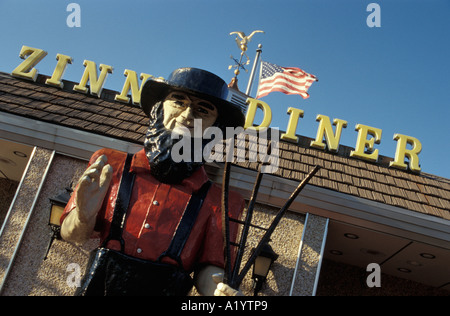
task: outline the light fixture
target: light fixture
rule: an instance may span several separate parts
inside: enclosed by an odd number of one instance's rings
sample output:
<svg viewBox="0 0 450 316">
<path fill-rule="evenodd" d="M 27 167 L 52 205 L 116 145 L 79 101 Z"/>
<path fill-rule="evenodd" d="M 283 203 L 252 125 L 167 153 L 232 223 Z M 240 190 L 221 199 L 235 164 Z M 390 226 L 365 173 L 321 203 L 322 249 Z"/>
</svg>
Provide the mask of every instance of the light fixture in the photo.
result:
<svg viewBox="0 0 450 316">
<path fill-rule="evenodd" d="M 254 296 L 257 296 L 258 292 L 261 290 L 263 285 L 266 280 L 267 276 L 272 265 L 278 258 L 278 254 L 275 253 L 270 245 L 266 243 L 263 246 L 253 265 L 253 272 L 252 277 L 256 282 L 254 290 Z"/>
<path fill-rule="evenodd" d="M 13 152 L 14 154 L 15 155 L 22 158 L 27 158 L 27 154 L 24 153 L 20 151 L 15 151 Z"/>
<path fill-rule="evenodd" d="M 436 257 L 435 255 L 427 253 L 421 253 L 420 256 L 426 259 L 435 259 Z"/>
<path fill-rule="evenodd" d="M 61 239 L 60 232 L 61 229 L 60 224 L 60 219 L 64 211 L 64 209 L 68 202 L 71 196 L 72 189 L 66 188 L 64 192 L 56 196 L 57 197 L 50 198 L 51 205 L 50 212 L 49 223 L 48 223 L 52 230 L 52 234 L 47 250 L 44 260 L 46 260 L 51 247 L 55 239 Z"/>
<path fill-rule="evenodd" d="M 342 252 L 338 250 L 330 250 L 329 252 L 334 255 L 340 255 L 338 256 L 343 255 L 343 252 Z"/>
<path fill-rule="evenodd" d="M 350 233 L 346 233 L 343 235 L 347 238 L 352 239 L 359 239 L 359 236 L 355 234 Z"/>
<path fill-rule="evenodd" d="M 404 268 L 398 268 L 397 270 L 404 273 L 411 273 L 412 271 L 410 269 Z"/>
</svg>

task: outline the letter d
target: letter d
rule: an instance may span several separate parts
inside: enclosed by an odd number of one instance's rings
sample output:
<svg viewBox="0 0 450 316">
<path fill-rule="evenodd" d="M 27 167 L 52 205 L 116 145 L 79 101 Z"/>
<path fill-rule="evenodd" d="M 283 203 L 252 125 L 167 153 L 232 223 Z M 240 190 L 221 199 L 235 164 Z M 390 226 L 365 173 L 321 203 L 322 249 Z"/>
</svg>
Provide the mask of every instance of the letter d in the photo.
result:
<svg viewBox="0 0 450 316">
<path fill-rule="evenodd" d="M 248 98 L 246 102 L 250 105 L 249 106 L 247 111 L 246 118 L 244 126 L 245 129 L 249 128 L 253 128 L 257 130 L 260 130 L 269 127 L 272 119 L 272 114 L 271 109 L 268 104 L 262 101 L 256 99 L 250 98 Z M 262 123 L 258 126 L 254 127 L 253 124 L 256 114 L 256 112 L 258 108 L 262 110 L 264 115 L 264 117 Z"/>
</svg>

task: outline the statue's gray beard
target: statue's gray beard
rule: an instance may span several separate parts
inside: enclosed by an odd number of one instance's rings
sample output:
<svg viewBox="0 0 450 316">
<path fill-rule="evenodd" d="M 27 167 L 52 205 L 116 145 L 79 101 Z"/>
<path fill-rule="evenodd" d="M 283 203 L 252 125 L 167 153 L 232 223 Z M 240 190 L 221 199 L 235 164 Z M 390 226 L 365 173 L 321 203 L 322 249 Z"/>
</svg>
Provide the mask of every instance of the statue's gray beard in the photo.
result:
<svg viewBox="0 0 450 316">
<path fill-rule="evenodd" d="M 197 169 L 203 165 L 203 162 L 174 162 L 172 158 L 172 149 L 174 144 L 180 140 L 178 139 L 171 139 L 171 131 L 166 129 L 163 124 L 163 102 L 159 102 L 153 106 L 150 115 L 150 121 L 148 131 L 147 131 L 144 143 L 145 152 L 150 165 L 150 171 L 153 176 L 163 183 L 179 183 L 184 179 L 192 175 Z"/>
</svg>

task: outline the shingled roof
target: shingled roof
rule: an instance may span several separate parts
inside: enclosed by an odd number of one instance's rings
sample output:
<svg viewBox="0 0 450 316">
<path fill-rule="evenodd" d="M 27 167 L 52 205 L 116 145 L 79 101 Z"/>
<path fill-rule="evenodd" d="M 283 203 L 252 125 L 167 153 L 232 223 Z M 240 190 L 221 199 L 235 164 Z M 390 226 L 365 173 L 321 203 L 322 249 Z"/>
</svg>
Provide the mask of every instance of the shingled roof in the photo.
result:
<svg viewBox="0 0 450 316">
<path fill-rule="evenodd" d="M 450 220 L 450 180 L 423 173 L 419 175 L 386 167 L 390 158 L 381 157 L 379 163 L 375 164 L 348 157 L 348 153 L 352 148 L 341 145 L 339 152 L 335 154 L 308 147 L 311 139 L 301 136 L 298 144 L 279 141 L 280 155 L 279 168 L 275 175 L 292 180 L 301 180 L 316 164 L 322 167 L 318 174 L 313 178 L 310 184 L 354 196 Z M 15 78 L 8 74 L 0 72 L 0 111 L 55 124 L 127 141 L 138 144 L 142 144 L 149 120 L 139 107 L 113 101 L 117 91 L 104 90 L 100 98 L 72 91 L 75 83 L 64 81 L 64 89 L 55 88 L 44 84 L 47 76 L 40 75 L 36 83 Z M 241 162 L 235 164 L 245 168 L 257 170 L 257 163 Z"/>
<path fill-rule="evenodd" d="M 63 90 L 43 84 L 50 77 L 39 75 L 36 83 L 15 78 L 8 74 L 0 73 L 0 110 L 5 112 L 39 120 L 102 135 L 142 144 L 149 120 L 139 107 L 113 101 L 117 92 L 106 90 L 102 91 L 102 98 L 98 98 L 73 91 L 73 87 L 76 83 L 65 81 Z"/>
</svg>

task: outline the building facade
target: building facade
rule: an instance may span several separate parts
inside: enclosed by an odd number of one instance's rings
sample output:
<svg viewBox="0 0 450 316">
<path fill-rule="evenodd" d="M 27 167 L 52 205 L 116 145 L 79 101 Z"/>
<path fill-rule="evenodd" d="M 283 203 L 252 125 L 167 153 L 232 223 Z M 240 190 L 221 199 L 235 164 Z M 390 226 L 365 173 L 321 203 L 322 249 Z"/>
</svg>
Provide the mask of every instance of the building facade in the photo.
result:
<svg viewBox="0 0 450 316">
<path fill-rule="evenodd" d="M 335 295 L 449 295 L 450 286 L 450 180 L 433 175 L 389 168 L 392 159 L 381 156 L 374 162 L 351 157 L 352 148 L 341 146 L 335 153 L 309 146 L 314 139 L 298 136 L 296 143 L 278 139 L 279 160 L 276 172 L 264 175 L 258 197 L 253 224 L 264 228 L 268 226 L 297 185 L 314 166 L 319 165 L 320 170 L 290 207 L 273 234 L 270 244 L 278 256 L 259 295 L 290 296 Z M 96 247 L 95 240 L 81 247 L 59 240 L 54 241 L 46 260 L 44 260 L 52 234 L 48 224 L 51 203 L 49 199 L 63 192 L 66 187 L 74 187 L 92 153 L 106 147 L 133 153 L 141 150 L 149 119 L 134 102 L 117 101 L 118 92 L 103 89 L 96 95 L 77 91 L 78 83 L 62 81 L 63 85 L 47 84 L 52 77 L 40 75 L 30 79 L 0 72 L 0 198 L 0 295 L 73 295 L 77 278 L 83 273 L 90 251 Z M 249 200 L 258 168 L 258 162 L 241 161 L 233 163 L 230 185 Z M 212 162 L 205 166 L 212 181 L 222 182 L 223 163 Z M 256 245 L 265 230 L 251 228 L 248 249 Z M 242 284 L 242 292 L 253 295 L 253 282 L 250 271 Z M 242 150 L 252 151 L 251 147 L 244 141 Z"/>
</svg>

